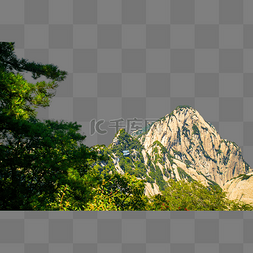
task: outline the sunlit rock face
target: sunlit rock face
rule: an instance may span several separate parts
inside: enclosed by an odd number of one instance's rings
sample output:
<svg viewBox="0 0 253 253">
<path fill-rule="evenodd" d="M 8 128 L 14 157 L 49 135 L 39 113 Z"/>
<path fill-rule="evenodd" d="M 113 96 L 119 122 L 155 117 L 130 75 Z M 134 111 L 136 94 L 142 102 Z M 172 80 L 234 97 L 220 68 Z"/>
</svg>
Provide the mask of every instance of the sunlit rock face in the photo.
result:
<svg viewBox="0 0 253 253">
<path fill-rule="evenodd" d="M 227 191 L 227 198 L 231 200 L 239 200 L 244 202 L 247 204 L 253 204 L 253 173 L 247 173 L 249 174 L 238 176 L 240 177 L 234 178 L 232 179 L 225 184 L 222 188 L 226 193 Z"/>
<path fill-rule="evenodd" d="M 222 187 L 230 179 L 239 175 L 252 171 L 252 170 L 243 159 L 240 148 L 234 143 L 222 139 L 213 126 L 204 120 L 202 116 L 195 110 L 191 107 L 181 107 L 174 110 L 170 115 L 166 115 L 162 120 L 154 123 L 146 134 L 142 135 L 139 139 L 148 153 L 152 153 L 152 145 L 155 141 L 159 141 L 169 152 L 173 156 L 178 160 L 184 163 L 187 161 L 193 169 L 207 177 L 218 184 Z M 188 171 L 189 175 L 193 176 L 192 172 Z"/>
<path fill-rule="evenodd" d="M 160 193 L 168 185 L 167 181 L 170 179 L 178 180 L 198 181 L 205 186 L 219 186 L 222 190 L 226 182 L 239 175 L 253 172 L 252 168 L 244 161 L 240 147 L 234 143 L 222 138 L 211 124 L 205 121 L 201 115 L 194 109 L 188 106 L 181 106 L 176 108 L 173 112 L 153 123 L 149 124 L 147 130 L 138 130 L 129 134 L 122 129 L 119 130 L 108 147 L 108 153 L 111 157 L 112 161 L 117 172 L 123 174 L 127 171 L 128 172 L 137 174 L 137 178 L 148 179 L 145 190 L 146 196 L 151 196 Z M 122 154 L 128 149 L 129 153 L 127 158 Z M 229 192 L 231 188 L 226 188 Z M 231 198 L 235 195 L 231 194 Z"/>
</svg>

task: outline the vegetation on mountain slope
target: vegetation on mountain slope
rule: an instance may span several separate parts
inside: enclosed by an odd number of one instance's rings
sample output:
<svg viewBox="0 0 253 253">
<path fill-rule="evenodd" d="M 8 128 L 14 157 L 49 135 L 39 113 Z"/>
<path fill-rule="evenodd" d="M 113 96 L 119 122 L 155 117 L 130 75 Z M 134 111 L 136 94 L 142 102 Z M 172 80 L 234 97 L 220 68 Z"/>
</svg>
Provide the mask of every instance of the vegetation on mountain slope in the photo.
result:
<svg viewBox="0 0 253 253">
<path fill-rule="evenodd" d="M 70 122 L 48 120 L 43 122 L 37 119 L 34 108 L 40 106 L 44 107 L 49 106 L 49 100 L 53 95 L 48 91 L 57 87 L 56 81 L 63 81 L 68 72 L 60 71 L 56 66 L 31 63 L 24 59 L 18 60 L 13 53 L 14 49 L 14 43 L 6 43 L 0 42 L 0 57 L 0 85 L 1 89 L 0 96 L 0 210 L 86 210 L 100 211 L 153 210 L 253 210 L 253 206 L 225 199 L 224 194 L 218 187 L 207 188 L 195 181 L 190 182 L 178 181 L 171 179 L 167 182 L 163 179 L 163 175 L 169 178 L 172 172 L 164 168 L 161 170 L 159 164 L 164 166 L 164 158 L 168 158 L 170 163 L 173 164 L 173 158 L 160 142 L 155 142 L 152 157 L 146 153 L 149 162 L 145 166 L 143 154 L 143 147 L 137 139 L 133 138 L 124 131 L 120 131 L 119 140 L 119 145 L 107 147 L 103 145 L 96 145 L 92 147 L 85 146 L 82 142 L 87 137 L 79 133 L 81 126 Z M 42 75 L 52 80 L 52 83 L 40 82 L 33 84 L 27 82 L 19 72 L 26 71 L 32 72 L 34 80 Z M 156 183 L 163 192 L 150 198 L 144 195 L 145 182 Z M 124 176 L 117 172 L 114 162 L 115 155 L 120 159 L 119 164 L 124 171 Z M 130 154 L 127 158 L 122 154 L 123 150 L 129 150 Z M 182 178 L 188 178 L 186 174 L 179 169 Z M 19 71 L 16 75 L 13 70 Z"/>
</svg>

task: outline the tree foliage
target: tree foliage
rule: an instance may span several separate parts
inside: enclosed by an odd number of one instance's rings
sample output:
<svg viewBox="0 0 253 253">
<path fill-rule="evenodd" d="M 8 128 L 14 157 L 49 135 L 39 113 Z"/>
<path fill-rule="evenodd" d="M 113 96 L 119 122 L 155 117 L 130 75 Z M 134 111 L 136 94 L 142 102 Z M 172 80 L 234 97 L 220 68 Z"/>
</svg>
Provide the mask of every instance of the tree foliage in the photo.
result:
<svg viewBox="0 0 253 253">
<path fill-rule="evenodd" d="M 13 53 L 14 49 L 14 43 L 7 43 L 1 42 L 0 47 L 0 100 L 1 104 L 0 109 L 0 136 L 1 140 L 0 151 L 0 162 L 1 166 L 0 177 L 0 208 L 5 210 L 22 209 L 45 209 L 48 202 L 54 201 L 55 195 L 63 186 L 67 184 L 71 187 L 72 195 L 77 200 L 81 200 L 83 204 L 91 198 L 91 189 L 87 183 L 92 180 L 87 177 L 90 164 L 95 161 L 98 157 L 95 151 L 91 152 L 87 146 L 80 144 L 86 137 L 78 133 L 80 126 L 75 123 L 66 123 L 49 120 L 42 122 L 36 118 L 35 109 L 31 106 L 49 106 L 49 100 L 53 95 L 48 92 L 49 89 L 55 89 L 57 86 L 56 81 L 63 81 L 67 72 L 58 70 L 56 66 L 37 64 L 23 59 L 19 60 Z M 29 71 L 33 73 L 33 78 L 36 79 L 43 75 L 54 81 L 50 83 L 42 82 L 38 82 L 34 85 L 26 82 L 19 71 Z M 14 70 L 18 70 L 17 74 L 10 72 Z"/>
<path fill-rule="evenodd" d="M 31 116 L 36 116 L 35 108 L 39 106 L 45 107 L 49 106 L 49 99 L 56 95 L 47 91 L 56 89 L 58 85 L 57 81 L 62 81 L 66 78 L 67 72 L 59 70 L 57 66 L 50 64 L 44 65 L 40 63 L 30 62 L 25 59 L 17 59 L 17 56 L 13 53 L 14 49 L 14 42 L 0 42 L 0 83 L 1 111 L 17 118 L 22 118 L 27 119 Z M 42 76 L 52 80 L 52 82 L 37 82 L 36 84 L 28 83 L 20 73 L 21 72 L 32 72 L 32 77 L 36 79 Z M 17 73 L 12 73 L 15 69 Z"/>
<path fill-rule="evenodd" d="M 249 205 L 242 202 L 235 201 L 231 201 L 226 198 L 226 192 L 223 192 L 219 187 L 208 188 L 203 185 L 197 181 L 188 182 L 183 180 L 177 181 L 170 179 L 168 182 L 170 186 L 168 187 L 160 194 L 153 196 L 147 208 L 149 210 L 166 210 L 175 211 L 179 210 L 198 211 L 210 211 L 243 210 L 253 210 L 253 207 Z"/>
<path fill-rule="evenodd" d="M 49 100 L 55 95 L 49 91 L 58 88 L 57 81 L 63 81 L 67 75 L 67 71 L 62 71 L 52 64 L 45 65 L 18 58 L 14 55 L 14 43 L 1 41 L 0 46 L 0 210 L 86 210 L 100 211 L 153 210 L 252 210 L 253 206 L 225 199 L 225 194 L 218 188 L 206 188 L 198 182 L 189 182 L 169 180 L 170 186 L 165 188 L 167 184 L 163 179 L 163 174 L 155 162 L 155 169 L 148 156 L 149 175 L 153 177 L 146 180 L 136 179 L 145 175 L 146 169 L 141 151 L 143 148 L 137 139 L 133 139 L 124 131 L 120 132 L 119 139 L 122 144 L 112 149 L 121 158 L 119 163 L 126 174 L 122 175 L 116 171 L 108 149 L 103 145 L 97 145 L 90 148 L 81 143 L 87 137 L 79 133 L 80 125 L 70 122 L 46 120 L 42 121 L 36 118 L 35 108 L 49 106 Z M 154 183 L 154 179 L 165 190 L 161 193 L 150 198 L 145 197 L 145 182 Z M 44 81 L 34 84 L 28 83 L 20 73 L 24 71 L 31 72 L 34 79 L 44 76 L 53 81 L 48 83 Z M 125 158 L 121 152 L 125 149 L 134 149 L 138 151 L 137 160 L 133 163 L 130 157 Z M 107 164 L 101 166 L 102 161 Z"/>
<path fill-rule="evenodd" d="M 99 187 L 95 189 L 95 195 L 94 200 L 96 201 L 92 201 L 83 209 L 86 210 L 101 211 L 105 210 L 110 211 L 124 211 L 145 210 L 148 199 L 144 194 L 145 185 L 143 181 L 138 179 L 134 176 L 132 176 L 127 173 L 123 175 L 116 173 L 111 173 L 113 174 L 108 174 L 104 177 L 99 185 Z"/>
<path fill-rule="evenodd" d="M 58 186 L 67 183 L 74 186 L 72 178 L 68 176 L 68 169 L 73 168 L 81 177 L 88 173 L 89 165 L 89 160 L 94 161 L 97 157 L 96 153 L 91 151 L 84 145 L 79 143 L 86 138 L 76 131 L 81 127 L 75 123 L 66 123 L 48 120 L 43 123 L 38 120 L 19 120 L 5 115 L 5 119 L 4 126 L 1 127 L 2 140 L 5 142 L 0 146 L 1 176 L 0 206 L 4 209 L 17 209 L 22 208 L 31 209 L 31 203 L 36 199 L 42 202 L 48 201 L 54 194 Z M 78 190 L 84 192 L 79 198 L 85 199 L 89 195 L 84 183 Z"/>
</svg>

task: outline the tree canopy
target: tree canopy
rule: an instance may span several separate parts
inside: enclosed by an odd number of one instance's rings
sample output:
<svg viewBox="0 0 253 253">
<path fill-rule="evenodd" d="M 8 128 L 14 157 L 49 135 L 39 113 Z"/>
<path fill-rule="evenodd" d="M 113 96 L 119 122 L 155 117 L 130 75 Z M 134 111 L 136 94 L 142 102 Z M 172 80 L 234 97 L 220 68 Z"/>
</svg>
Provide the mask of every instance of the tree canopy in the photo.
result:
<svg viewBox="0 0 253 253">
<path fill-rule="evenodd" d="M 55 65 L 30 62 L 25 59 L 18 59 L 13 52 L 15 42 L 0 42 L 0 210 L 91 210 L 95 211 L 158 210 L 253 210 L 252 206 L 225 201 L 223 192 L 218 189 L 207 189 L 196 182 L 188 183 L 170 181 L 171 186 L 166 188 L 161 195 L 156 195 L 149 199 L 144 195 L 145 182 L 161 181 L 162 175 L 159 169 L 152 168 L 154 177 L 147 180 L 140 180 L 135 177 L 145 175 L 144 157 L 139 153 L 139 161 L 135 162 L 135 172 L 131 169 L 134 163 L 128 158 L 123 158 L 119 161 L 126 173 L 122 175 L 116 172 L 113 162 L 108 153 L 108 149 L 103 145 L 88 147 L 81 142 L 87 137 L 79 133 L 81 126 L 76 123 L 70 122 L 47 120 L 42 121 L 36 118 L 36 108 L 49 106 L 50 100 L 55 94 L 50 92 L 58 87 L 58 83 L 66 78 L 67 72 L 60 70 Z M 20 72 L 31 72 L 34 79 L 44 76 L 53 81 L 47 82 L 28 83 Z M 131 148 L 130 139 L 123 133 L 122 140 L 125 146 Z M 133 145 L 141 152 L 141 147 L 136 140 Z M 101 160 L 107 163 L 103 168 L 100 164 Z M 116 153 L 120 151 L 115 148 Z"/>
<path fill-rule="evenodd" d="M 87 174 L 89 162 L 97 159 L 97 155 L 95 151 L 90 151 L 88 147 L 79 143 L 87 137 L 77 133 L 81 126 L 74 123 L 67 123 L 49 120 L 42 122 L 36 118 L 35 108 L 39 106 L 45 107 L 49 105 L 49 99 L 55 95 L 48 92 L 49 89 L 54 89 L 59 85 L 55 82 L 64 80 L 67 72 L 58 70 L 57 66 L 37 64 L 23 59 L 19 60 L 13 53 L 14 49 L 14 43 L 1 42 L 0 45 L 0 99 L 1 103 L 0 110 L 0 136 L 1 140 L 0 151 L 0 162 L 1 166 L 0 177 L 0 209 L 34 209 L 34 203 L 39 202 L 41 207 L 45 207 L 45 202 L 51 201 L 60 186 L 64 183 L 75 185 L 72 180 L 78 180 L 78 176 L 73 178 L 73 170 L 82 175 Z M 18 71 L 29 71 L 33 73 L 33 78 L 36 79 L 42 75 L 53 80 L 51 83 L 41 82 L 34 84 L 29 83 L 18 73 L 12 73 L 14 69 Z M 92 194 L 87 191 L 89 185 L 83 183 L 74 194 L 74 187 L 72 195 L 87 201 Z"/>
<path fill-rule="evenodd" d="M 67 72 L 59 70 L 57 66 L 50 64 L 44 65 L 40 63 L 30 62 L 26 59 L 17 59 L 17 56 L 13 53 L 14 49 L 14 42 L 0 42 L 0 83 L 1 111 L 6 113 L 9 115 L 15 115 L 16 118 L 22 118 L 26 119 L 32 116 L 36 116 L 35 108 L 38 108 L 38 106 L 45 107 L 49 106 L 49 99 L 56 95 L 48 90 L 55 90 L 58 86 L 57 81 L 62 81 L 66 78 Z M 52 81 L 48 83 L 44 81 L 35 83 L 37 84 L 28 83 L 20 73 L 20 72 L 31 72 L 34 79 L 44 76 Z M 12 73 L 14 70 L 18 71 L 17 74 Z"/>
<path fill-rule="evenodd" d="M 36 118 L 35 108 L 49 106 L 49 99 L 55 96 L 48 91 L 58 87 L 57 81 L 62 81 L 66 76 L 67 72 L 59 70 L 56 66 L 50 64 L 46 65 L 40 64 L 23 59 L 19 60 L 14 54 L 14 43 L 0 42 L 0 49 L 0 141 L 0 209 L 5 210 L 60 210 L 88 208 L 93 201 L 97 201 L 95 197 L 101 188 L 109 188 L 115 185 L 122 189 L 121 184 L 126 190 L 117 195 L 117 205 L 119 209 L 123 196 L 129 195 L 132 200 L 127 204 L 137 208 L 136 196 L 143 195 L 135 186 L 134 179 L 126 176 L 120 176 L 115 174 L 104 176 L 91 166 L 97 161 L 109 159 L 107 155 L 100 156 L 96 149 L 92 150 L 81 143 L 86 137 L 77 132 L 81 126 L 74 123 L 70 123 L 47 120 L 43 122 Z M 48 83 L 44 81 L 33 84 L 27 82 L 19 72 L 26 71 L 32 72 L 34 80 L 43 75 L 53 81 Z M 133 185 L 129 188 L 125 187 L 128 183 Z M 14 70 L 19 71 L 14 74 Z M 111 186 L 109 182 L 114 182 Z M 105 201 L 106 197 L 101 199 Z"/>
</svg>

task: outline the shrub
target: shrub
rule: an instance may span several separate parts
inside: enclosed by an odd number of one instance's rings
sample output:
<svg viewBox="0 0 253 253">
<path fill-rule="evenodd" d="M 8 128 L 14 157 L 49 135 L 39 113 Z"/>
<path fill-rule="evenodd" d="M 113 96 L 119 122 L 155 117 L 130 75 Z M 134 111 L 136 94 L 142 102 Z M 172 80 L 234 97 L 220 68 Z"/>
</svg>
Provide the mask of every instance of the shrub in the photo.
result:
<svg viewBox="0 0 253 253">
<path fill-rule="evenodd" d="M 192 127 L 193 130 L 193 134 L 198 135 L 200 134 L 199 131 L 198 127 L 197 127 L 194 123 Z"/>
</svg>

